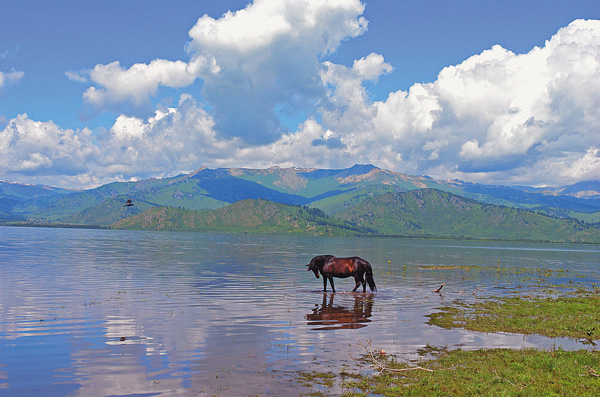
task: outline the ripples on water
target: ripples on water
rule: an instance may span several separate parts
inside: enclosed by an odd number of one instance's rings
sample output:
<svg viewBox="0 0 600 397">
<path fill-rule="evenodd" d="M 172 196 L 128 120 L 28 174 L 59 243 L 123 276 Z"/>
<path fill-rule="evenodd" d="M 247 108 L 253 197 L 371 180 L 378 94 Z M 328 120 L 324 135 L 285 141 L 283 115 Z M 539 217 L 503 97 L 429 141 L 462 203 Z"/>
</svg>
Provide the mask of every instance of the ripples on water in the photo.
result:
<svg viewBox="0 0 600 397">
<path fill-rule="evenodd" d="M 426 325 L 425 315 L 457 299 L 469 301 L 488 296 L 500 296 L 523 291 L 534 293 L 545 283 L 567 283 L 575 279 L 579 285 L 589 289 L 598 277 L 600 247 L 413 240 L 297 237 L 63 229 L 0 228 L 0 394 L 31 395 L 41 394 L 76 395 L 179 394 L 201 395 L 296 394 L 302 390 L 288 375 L 296 371 L 338 371 L 343 365 L 352 366 L 361 352 L 357 342 L 371 340 L 373 346 L 410 359 L 425 345 L 470 348 L 562 345 L 576 347 L 573 341 L 504 334 L 483 334 L 460 330 L 444 330 Z M 339 293 L 321 293 L 322 281 L 305 269 L 312 256 L 326 253 L 342 256 L 359 255 L 372 262 L 378 293 L 352 294 L 353 280 L 335 280 Z M 432 293 L 442 282 L 446 283 L 441 294 Z"/>
</svg>

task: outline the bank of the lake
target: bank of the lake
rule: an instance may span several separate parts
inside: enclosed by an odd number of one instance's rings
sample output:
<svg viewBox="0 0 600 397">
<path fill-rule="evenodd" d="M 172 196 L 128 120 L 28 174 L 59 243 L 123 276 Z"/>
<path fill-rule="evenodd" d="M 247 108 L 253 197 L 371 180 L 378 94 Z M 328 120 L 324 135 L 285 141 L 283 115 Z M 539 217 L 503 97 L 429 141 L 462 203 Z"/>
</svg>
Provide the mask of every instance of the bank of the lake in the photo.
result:
<svg viewBox="0 0 600 397">
<path fill-rule="evenodd" d="M 379 362 L 384 368 L 381 373 L 367 377 L 356 377 L 343 383 L 343 396 L 364 396 L 371 395 L 394 396 L 408 395 L 417 396 L 497 396 L 591 396 L 600 394 L 600 352 L 596 350 L 567 351 L 560 349 L 545 351 L 529 349 L 482 349 L 474 351 L 454 350 L 439 350 L 432 354 L 434 358 L 416 368 L 415 363 L 405 363 L 399 364 L 381 357 Z"/>
<path fill-rule="evenodd" d="M 598 311 L 600 296 L 594 285 L 592 291 L 578 289 L 564 296 L 554 297 L 561 292 L 555 290 L 549 297 L 520 296 L 490 299 L 469 303 L 458 301 L 441 308 L 430 316 L 429 324 L 447 329 L 460 328 L 489 333 L 509 332 L 526 335 L 537 334 L 553 337 L 568 337 L 580 340 L 589 348 L 566 352 L 561 347 L 549 349 L 482 349 L 469 351 L 428 346 L 420 351 L 422 358 L 409 361 L 402 361 L 382 350 L 373 349 L 370 345 L 361 345 L 365 351 L 360 361 L 366 367 L 372 368 L 377 372 L 368 376 L 344 373 L 338 374 L 299 374 L 298 381 L 307 384 L 314 383 L 322 385 L 333 382 L 336 377 L 342 385 L 345 396 L 383 395 L 387 396 L 408 395 L 430 395 L 434 396 L 457 395 L 556 395 L 587 396 L 600 394 L 600 351 L 595 347 L 600 335 L 600 315 Z M 549 294 L 552 286 L 547 286 L 545 293 Z"/>
</svg>

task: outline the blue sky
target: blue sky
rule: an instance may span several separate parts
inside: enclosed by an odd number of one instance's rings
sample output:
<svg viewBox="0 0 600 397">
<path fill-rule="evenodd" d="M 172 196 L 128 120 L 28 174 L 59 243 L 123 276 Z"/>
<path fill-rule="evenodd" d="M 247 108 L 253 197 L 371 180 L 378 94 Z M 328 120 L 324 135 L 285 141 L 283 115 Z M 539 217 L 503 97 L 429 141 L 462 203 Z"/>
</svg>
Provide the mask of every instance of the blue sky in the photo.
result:
<svg viewBox="0 0 600 397">
<path fill-rule="evenodd" d="M 393 171 L 489 183 L 555 185 L 600 178 L 600 125 L 595 115 L 600 99 L 600 31 L 600 4 L 596 1 L 385 1 L 333 0 L 317 2 L 308 0 L 256 1 L 79 1 L 10 0 L 2 5 L 0 21 L 0 179 L 74 187 L 88 187 L 111 181 L 168 176 L 202 167 L 253 167 L 287 166 L 340 168 L 367 162 Z"/>
</svg>

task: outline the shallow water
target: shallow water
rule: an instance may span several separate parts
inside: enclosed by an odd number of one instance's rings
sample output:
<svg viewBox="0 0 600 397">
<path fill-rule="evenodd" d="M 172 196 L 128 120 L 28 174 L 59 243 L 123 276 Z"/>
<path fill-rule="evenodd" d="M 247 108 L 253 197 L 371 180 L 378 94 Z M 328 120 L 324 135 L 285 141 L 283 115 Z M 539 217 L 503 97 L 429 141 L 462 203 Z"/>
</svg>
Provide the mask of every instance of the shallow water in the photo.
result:
<svg viewBox="0 0 600 397">
<path fill-rule="evenodd" d="M 294 395 L 307 391 L 293 379 L 298 371 L 338 371 L 343 367 L 356 368 L 355 359 L 363 353 L 359 341 L 409 360 L 418 357 L 417 351 L 427 345 L 468 349 L 497 347 L 586 348 L 577 341 L 508 334 L 488 334 L 459 330 L 445 330 L 426 324 L 426 315 L 457 299 L 468 301 L 517 293 L 537 294 L 550 284 L 592 288 L 598 281 L 600 266 L 600 246 L 527 244 L 404 239 L 303 237 L 0 227 L 0 395 L 173 395 Z M 358 255 L 372 262 L 378 292 L 350 294 L 354 281 L 336 279 L 337 293 L 322 293 L 322 281 L 305 269 L 312 256 L 327 253 L 342 256 Z M 445 282 L 440 294 L 431 292 Z"/>
</svg>

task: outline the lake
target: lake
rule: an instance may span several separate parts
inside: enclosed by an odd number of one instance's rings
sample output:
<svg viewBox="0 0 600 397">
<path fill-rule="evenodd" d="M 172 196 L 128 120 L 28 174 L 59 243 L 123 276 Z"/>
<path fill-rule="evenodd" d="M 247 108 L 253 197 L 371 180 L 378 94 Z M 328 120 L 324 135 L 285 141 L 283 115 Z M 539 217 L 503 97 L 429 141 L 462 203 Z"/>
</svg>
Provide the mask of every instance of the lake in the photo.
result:
<svg viewBox="0 0 600 397">
<path fill-rule="evenodd" d="M 408 360 L 418 358 L 418 350 L 428 345 L 440 347 L 472 349 L 492 347 L 587 348 L 576 341 L 510 334 L 489 334 L 460 330 L 446 330 L 427 324 L 427 315 L 456 300 L 468 301 L 515 294 L 539 295 L 546 284 L 594 288 L 600 273 L 600 246 L 413 239 L 306 237 L 257 235 L 150 232 L 100 230 L 0 227 L 0 395 L 210 395 L 229 396 L 252 395 L 295 395 L 312 390 L 298 383 L 295 376 L 301 371 L 331 371 L 337 374 L 343 368 L 368 374 L 369 368 L 360 368 L 355 361 L 364 352 L 359 342 Z M 373 265 L 377 293 L 352 293 L 353 279 L 335 279 L 337 293 L 322 293 L 323 283 L 305 268 L 312 257 L 321 254 L 363 257 Z M 440 294 L 432 292 L 445 282 Z"/>
</svg>

